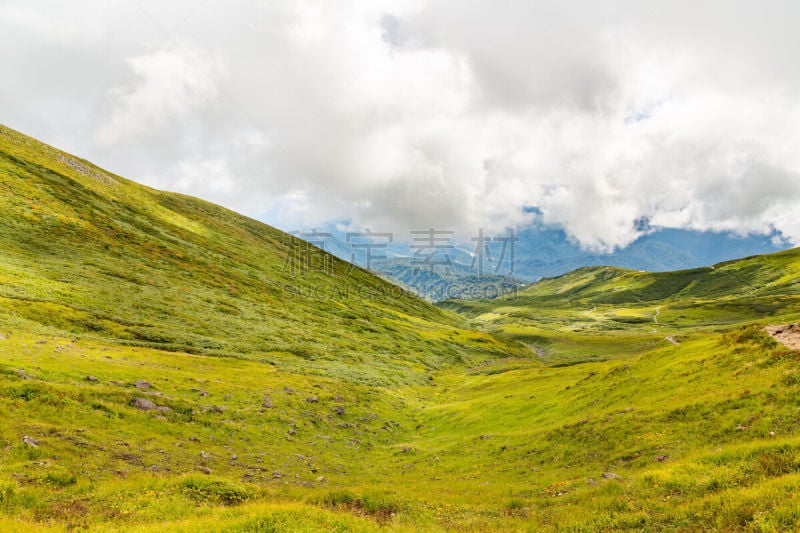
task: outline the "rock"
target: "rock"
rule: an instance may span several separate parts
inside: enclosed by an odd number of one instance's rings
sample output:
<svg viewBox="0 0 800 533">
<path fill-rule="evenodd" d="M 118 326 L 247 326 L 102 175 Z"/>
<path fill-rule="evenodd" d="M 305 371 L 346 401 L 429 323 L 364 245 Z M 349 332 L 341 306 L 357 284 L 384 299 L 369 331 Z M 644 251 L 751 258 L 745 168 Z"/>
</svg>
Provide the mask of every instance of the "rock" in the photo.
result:
<svg viewBox="0 0 800 533">
<path fill-rule="evenodd" d="M 157 406 L 157 410 L 163 412 L 171 412 L 171 408 L 167 406 Z"/>
<path fill-rule="evenodd" d="M 660 455 L 655 457 L 655 461 L 660 462 L 662 462 L 666 460 L 668 456 L 666 455 Z"/>
<path fill-rule="evenodd" d="M 286 394 L 293 394 L 294 392 L 294 390 L 290 387 L 284 387 L 283 390 Z"/>
<path fill-rule="evenodd" d="M 25 380 L 31 379 L 31 376 L 28 375 L 25 370 L 21 369 L 17 370 L 17 372 L 20 377 Z"/>
<path fill-rule="evenodd" d="M 160 471 L 160 467 L 157 465 L 153 465 L 146 467 L 145 470 L 146 471 L 154 473 Z"/>
<path fill-rule="evenodd" d="M 24 443 L 30 446 L 34 447 L 38 447 L 41 443 L 39 441 L 29 436 L 23 436 L 22 441 Z"/>
<path fill-rule="evenodd" d="M 191 436 L 190 435 L 189 440 L 194 442 L 198 442 L 201 440 L 195 436 Z"/>
<path fill-rule="evenodd" d="M 212 472 L 210 468 L 206 467 L 199 467 L 198 470 L 203 473 L 207 475 L 210 475 Z"/>
<path fill-rule="evenodd" d="M 0 335 L 0 341 L 8 340 L 7 339 L 7 337 L 5 335 L 1 334 Z"/>
<path fill-rule="evenodd" d="M 145 380 L 137 380 L 134 384 L 136 388 L 141 389 L 148 389 L 152 387 L 151 383 Z"/>
<path fill-rule="evenodd" d="M 283 477 L 283 476 L 284 475 L 277 471 L 274 471 L 272 474 L 272 478 L 275 479 L 279 479 Z"/>
<path fill-rule="evenodd" d="M 319 399 L 318 396 L 310 396 L 312 397 L 309 397 L 305 400 L 309 403 L 318 403 Z"/>
<path fill-rule="evenodd" d="M 588 480 L 588 484 L 591 486 L 596 486 L 597 484 L 597 483 L 593 478 L 589 478 Z"/>
<path fill-rule="evenodd" d="M 90 382 L 96 383 L 100 381 L 99 380 L 97 377 L 91 375 L 87 375 L 85 379 Z"/>
<path fill-rule="evenodd" d="M 262 403 L 262 407 L 267 408 L 273 408 L 273 404 L 270 397 L 269 396 L 265 396 Z"/>
<path fill-rule="evenodd" d="M 319 475 L 316 479 L 317 482 L 321 482 L 325 480 L 324 476 Z"/>
<path fill-rule="evenodd" d="M 774 431 L 770 431 L 769 434 L 769 436 L 774 437 L 776 434 L 776 432 Z"/>
<path fill-rule="evenodd" d="M 234 461 L 238 459 L 238 455 L 236 454 L 232 454 L 230 458 L 233 462 Z"/>
<path fill-rule="evenodd" d="M 737 424 L 736 428 L 735 429 L 739 431 L 741 431 L 747 429 L 747 427 L 741 424 Z"/>
<path fill-rule="evenodd" d="M 210 412 L 219 413 L 223 413 L 227 410 L 227 406 L 212 406 L 208 409 Z"/>
<path fill-rule="evenodd" d="M 189 390 L 192 392 L 199 393 L 202 397 L 210 395 L 209 394 L 209 393 L 203 390 L 197 388 L 193 388 Z"/>
<path fill-rule="evenodd" d="M 204 451 L 202 449 L 200 452 L 200 456 L 203 458 L 208 458 L 211 456 Z"/>
<path fill-rule="evenodd" d="M 335 414 L 339 415 L 341 416 L 345 414 L 345 410 L 344 407 L 340 406 L 336 406 L 333 410 Z"/>
<path fill-rule="evenodd" d="M 621 478 L 618 474 L 611 472 L 605 472 L 601 475 L 603 479 L 621 479 Z"/>
<path fill-rule="evenodd" d="M 157 410 L 158 406 L 153 402 L 145 398 L 136 398 L 133 402 L 133 406 L 139 409 L 144 410 Z"/>
</svg>

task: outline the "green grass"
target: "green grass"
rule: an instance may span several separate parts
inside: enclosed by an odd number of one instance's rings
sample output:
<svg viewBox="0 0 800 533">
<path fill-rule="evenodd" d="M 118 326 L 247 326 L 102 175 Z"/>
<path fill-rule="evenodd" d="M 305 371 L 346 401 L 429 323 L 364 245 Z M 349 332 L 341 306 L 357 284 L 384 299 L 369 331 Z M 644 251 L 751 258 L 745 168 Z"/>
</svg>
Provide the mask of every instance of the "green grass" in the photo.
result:
<svg viewBox="0 0 800 533">
<path fill-rule="evenodd" d="M 797 250 L 684 272 L 652 274 L 605 268 L 584 269 L 530 286 L 516 298 L 447 302 L 438 309 L 332 257 L 329 271 L 286 269 L 284 257 L 297 242 L 273 229 L 205 202 L 141 187 L 4 128 L 0 133 L 0 220 L 0 531 L 697 531 L 791 531 L 800 525 L 800 355 L 776 343 L 762 329 L 763 324 L 794 322 L 800 318 L 797 279 L 800 263 Z"/>
</svg>

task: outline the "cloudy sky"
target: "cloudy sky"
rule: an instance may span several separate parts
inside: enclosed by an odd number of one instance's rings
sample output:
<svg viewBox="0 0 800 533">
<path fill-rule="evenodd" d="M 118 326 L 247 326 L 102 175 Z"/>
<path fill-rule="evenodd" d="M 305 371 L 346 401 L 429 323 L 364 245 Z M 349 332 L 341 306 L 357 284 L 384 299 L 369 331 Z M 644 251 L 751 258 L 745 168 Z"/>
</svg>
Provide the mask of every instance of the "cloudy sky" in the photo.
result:
<svg viewBox="0 0 800 533">
<path fill-rule="evenodd" d="M 585 247 L 606 250 L 630 244 L 647 225 L 780 234 L 797 245 L 800 241 L 800 6 L 794 1 L 660 1 L 288 0 L 91 0 L 4 0 L 0 5 L 0 122 L 93 161 L 117 173 L 155 187 L 201 196 L 287 230 L 343 219 L 373 230 L 398 232 L 428 227 L 465 231 L 526 223 L 531 217 L 560 226 Z"/>
</svg>

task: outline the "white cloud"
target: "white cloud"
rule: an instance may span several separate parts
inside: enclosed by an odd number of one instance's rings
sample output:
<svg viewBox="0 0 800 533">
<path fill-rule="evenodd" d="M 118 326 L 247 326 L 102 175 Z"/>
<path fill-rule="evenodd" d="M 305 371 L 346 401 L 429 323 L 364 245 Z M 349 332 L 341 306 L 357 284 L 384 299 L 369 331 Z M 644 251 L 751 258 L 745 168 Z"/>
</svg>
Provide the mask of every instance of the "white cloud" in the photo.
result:
<svg viewBox="0 0 800 533">
<path fill-rule="evenodd" d="M 196 112 L 218 96 L 217 82 L 224 70 L 220 59 L 186 43 L 171 40 L 154 52 L 132 58 L 127 61 L 137 80 L 133 87 L 111 89 L 111 96 L 114 103 L 108 122 L 99 129 L 97 139 L 100 144 L 111 144 L 147 134 L 153 130 L 162 127 L 171 120 Z"/>
<path fill-rule="evenodd" d="M 800 36 L 795 27 L 800 7 L 788 0 L 777 0 L 767 9 L 748 1 L 586 2 L 347 1 L 332 3 L 311 0 L 225 3 L 141 2 L 149 17 L 127 3 L 79 2 L 79 16 L 53 2 L 50 10 L 13 0 L 1 8 L 14 17 L 0 20 L 0 59 L 13 66 L 15 84 L 2 88 L 3 99 L 16 103 L 18 115 L 34 116 L 32 134 L 63 145 L 122 174 L 158 187 L 196 194 L 288 229 L 346 217 L 374 229 L 405 234 L 409 229 L 432 226 L 466 232 L 525 221 L 524 207 L 537 207 L 544 221 L 559 225 L 584 246 L 604 250 L 628 244 L 643 232 L 642 219 L 659 226 L 751 232 L 778 232 L 800 244 L 800 70 Z M 61 82 L 48 84 L 47 72 L 57 72 Z M 69 43 L 68 53 L 59 54 L 56 43 Z M 36 23 L 30 32 L 13 26 Z"/>
</svg>

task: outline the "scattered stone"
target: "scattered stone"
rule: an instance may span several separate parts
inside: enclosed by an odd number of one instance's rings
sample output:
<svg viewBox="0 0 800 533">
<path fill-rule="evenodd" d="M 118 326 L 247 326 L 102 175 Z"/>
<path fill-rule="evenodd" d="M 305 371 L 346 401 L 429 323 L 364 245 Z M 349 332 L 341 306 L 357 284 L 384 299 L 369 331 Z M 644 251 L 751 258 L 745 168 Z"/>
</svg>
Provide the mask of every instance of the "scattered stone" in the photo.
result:
<svg viewBox="0 0 800 533">
<path fill-rule="evenodd" d="M 747 429 L 747 427 L 741 424 L 737 424 L 736 428 L 735 429 L 739 431 Z"/>
<path fill-rule="evenodd" d="M 163 406 L 159 406 L 150 400 L 145 398 L 136 398 L 133 402 L 133 406 L 139 409 L 144 410 L 150 410 L 169 411 L 172 410 L 168 407 Z"/>
<path fill-rule="evenodd" d="M 321 475 L 316 478 L 316 482 L 321 482 L 325 480 L 324 476 Z"/>
<path fill-rule="evenodd" d="M 152 387 L 151 383 L 145 380 L 137 380 L 134 384 L 136 388 L 141 389 L 148 389 Z"/>
<path fill-rule="evenodd" d="M 603 479 L 622 479 L 620 478 L 622 477 L 615 473 L 611 472 L 605 472 L 601 475 Z"/>
<path fill-rule="evenodd" d="M 157 465 L 152 465 L 145 468 L 145 471 L 151 472 L 153 473 L 158 472 L 160 471 L 160 467 Z"/>
<path fill-rule="evenodd" d="M 333 410 L 335 414 L 339 415 L 341 416 L 345 414 L 345 410 L 344 407 L 340 406 L 336 406 Z"/>
<path fill-rule="evenodd" d="M 265 396 L 262 403 L 262 407 L 267 408 L 273 408 L 273 404 L 270 397 L 269 396 Z"/>
<path fill-rule="evenodd" d="M 20 377 L 25 380 L 31 379 L 31 376 L 28 375 L 25 370 L 21 369 L 17 370 L 17 372 Z"/>
<path fill-rule="evenodd" d="M 24 443 L 30 446 L 34 447 L 38 447 L 41 443 L 39 441 L 29 436 L 23 436 L 22 441 Z"/>
<path fill-rule="evenodd" d="M 776 435 L 776 432 L 774 431 L 770 431 L 769 434 L 772 438 L 773 437 Z"/>
<path fill-rule="evenodd" d="M 201 397 L 204 397 L 209 395 L 209 393 L 208 392 L 201 389 L 195 388 L 190 389 L 191 392 L 199 393 Z"/>
<path fill-rule="evenodd" d="M 207 475 L 210 475 L 212 472 L 210 468 L 206 467 L 199 467 L 198 470 L 203 473 Z"/>
<path fill-rule="evenodd" d="M 277 471 L 274 471 L 272 474 L 272 478 L 275 479 L 281 479 L 283 476 L 284 475 Z"/>
<path fill-rule="evenodd" d="M 668 456 L 666 455 L 658 455 L 660 456 L 656 456 L 655 459 L 658 462 L 662 462 L 666 460 Z"/>
<path fill-rule="evenodd" d="M 236 454 L 232 454 L 230 458 L 230 459 L 234 461 L 238 459 L 238 455 Z"/>
<path fill-rule="evenodd" d="M 223 413 L 227 410 L 227 406 L 212 406 L 207 409 L 211 412 L 218 413 Z"/>
<path fill-rule="evenodd" d="M 201 450 L 200 452 L 200 456 L 203 458 L 210 458 L 210 455 L 205 452 L 206 451 Z"/>
<path fill-rule="evenodd" d="M 99 379 L 96 377 L 91 375 L 87 375 L 86 378 L 87 381 L 95 383 L 99 382 Z"/>
<path fill-rule="evenodd" d="M 198 442 L 201 440 L 195 436 L 191 436 L 190 435 L 189 440 L 194 442 Z"/>
<path fill-rule="evenodd" d="M 318 396 L 310 396 L 312 397 L 309 397 L 305 400 L 309 403 L 318 403 L 319 399 Z"/>
<path fill-rule="evenodd" d="M 287 432 L 288 434 L 293 436 L 297 434 L 296 433 L 293 428 L 292 430 L 291 427 Z"/>
<path fill-rule="evenodd" d="M 336 395 L 334 399 L 334 401 L 340 402 L 344 402 L 344 400 L 343 396 L 339 395 Z"/>
<path fill-rule="evenodd" d="M 591 486 L 596 486 L 597 484 L 597 483 L 593 478 L 589 478 L 588 480 L 588 484 Z"/>
<path fill-rule="evenodd" d="M 110 382 L 109 380 L 109 384 L 115 386 L 123 386 L 124 384 L 115 380 L 111 380 Z"/>
<path fill-rule="evenodd" d="M 286 394 L 293 394 L 294 392 L 294 390 L 290 387 L 284 387 L 283 390 Z"/>
</svg>

